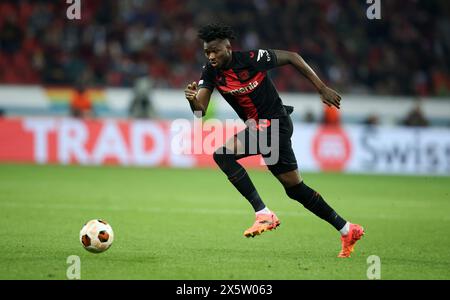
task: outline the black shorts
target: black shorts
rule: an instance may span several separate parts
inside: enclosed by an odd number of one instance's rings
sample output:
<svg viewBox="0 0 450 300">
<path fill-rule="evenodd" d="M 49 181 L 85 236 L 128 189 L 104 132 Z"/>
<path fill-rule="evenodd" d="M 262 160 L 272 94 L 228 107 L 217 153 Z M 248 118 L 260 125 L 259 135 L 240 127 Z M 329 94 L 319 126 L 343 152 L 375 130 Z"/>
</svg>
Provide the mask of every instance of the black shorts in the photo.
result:
<svg viewBox="0 0 450 300">
<path fill-rule="evenodd" d="M 261 154 L 269 170 L 275 175 L 283 174 L 284 173 L 295 170 L 298 168 L 294 152 L 292 148 L 291 138 L 293 133 L 293 124 L 290 115 L 270 120 L 262 120 L 257 124 L 260 126 L 252 126 L 252 124 L 235 135 L 239 140 L 240 142 L 245 144 L 245 153 L 237 153 L 237 159 L 259 154 Z"/>
</svg>

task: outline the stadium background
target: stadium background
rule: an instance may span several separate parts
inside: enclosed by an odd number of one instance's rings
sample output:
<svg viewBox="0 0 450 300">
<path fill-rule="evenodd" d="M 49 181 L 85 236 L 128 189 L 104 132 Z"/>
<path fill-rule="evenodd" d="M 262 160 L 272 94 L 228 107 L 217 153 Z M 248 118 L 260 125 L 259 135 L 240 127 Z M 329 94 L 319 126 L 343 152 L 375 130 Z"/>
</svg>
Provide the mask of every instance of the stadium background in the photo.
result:
<svg viewBox="0 0 450 300">
<path fill-rule="evenodd" d="M 0 1 L 0 179 L 1 230 L 1 279 L 66 279 L 66 257 L 73 254 L 82 257 L 82 279 L 131 278 L 164 279 L 367 279 L 368 256 L 377 255 L 382 259 L 382 279 L 449 279 L 449 253 L 450 97 L 450 4 L 445 1 L 381 1 L 381 20 L 368 20 L 366 1 L 233 1 L 81 1 L 81 19 L 67 19 L 68 3 L 62 1 Z M 244 161 L 263 197 L 285 222 L 278 231 L 248 242 L 240 234 L 253 220 L 249 206 L 228 183 L 207 154 L 174 153 L 173 120 L 182 118 L 195 122 L 181 90 L 187 82 L 198 79 L 204 57 L 195 31 L 201 24 L 218 21 L 232 25 L 237 34 L 233 49 L 277 48 L 299 52 L 324 81 L 344 95 L 340 112 L 327 110 L 321 103 L 311 84 L 289 67 L 274 69 L 270 74 L 285 103 L 295 106 L 293 143 L 304 179 L 319 189 L 328 201 L 351 220 L 364 224 L 368 232 L 351 261 L 341 262 L 334 258 L 340 244 L 335 233 L 300 207 L 290 202 L 256 157 Z M 103 218 L 110 221 L 118 234 L 112 249 L 98 257 L 82 251 L 77 235 L 82 224 L 90 218 Z M 91 114 L 83 119 L 72 115 L 71 104 L 80 85 L 86 89 L 84 95 L 92 105 Z M 208 119 L 237 118 L 219 95 L 214 94 Z M 147 109 L 133 110 L 132 104 L 142 93 L 149 102 Z M 98 273 L 95 266 L 99 258 L 106 266 Z M 263 249 L 277 249 L 272 256 Z"/>
</svg>

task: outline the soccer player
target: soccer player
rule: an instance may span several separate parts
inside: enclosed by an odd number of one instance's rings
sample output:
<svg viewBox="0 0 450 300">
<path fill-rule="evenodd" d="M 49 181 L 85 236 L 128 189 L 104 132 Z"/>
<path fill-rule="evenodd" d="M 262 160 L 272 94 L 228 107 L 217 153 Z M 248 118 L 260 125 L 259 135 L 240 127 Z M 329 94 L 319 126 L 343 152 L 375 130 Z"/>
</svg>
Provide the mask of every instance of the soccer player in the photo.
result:
<svg viewBox="0 0 450 300">
<path fill-rule="evenodd" d="M 253 120 L 255 124 L 265 124 L 262 126 L 249 126 L 228 140 L 223 147 L 216 150 L 212 157 L 234 186 L 251 204 L 256 214 L 256 222 L 244 232 L 244 237 L 252 237 L 273 229 L 280 225 L 279 219 L 264 203 L 244 168 L 236 161 L 241 158 L 261 153 L 257 143 L 257 153 L 250 151 L 251 144 L 261 141 L 257 138 L 263 131 L 270 138 L 273 120 L 278 120 L 278 160 L 274 163 L 267 164 L 268 153 L 262 155 L 270 171 L 280 181 L 289 197 L 299 202 L 307 209 L 330 224 L 340 232 L 342 248 L 337 257 L 349 257 L 356 243 L 365 233 L 360 225 L 348 222 L 335 212 L 325 201 L 320 194 L 305 184 L 298 171 L 297 163 L 291 143 L 293 125 L 290 116 L 293 108 L 283 104 L 272 82 L 267 75 L 267 71 L 276 67 L 291 65 L 309 80 L 314 86 L 325 104 L 339 109 L 341 97 L 338 93 L 325 85 L 299 54 L 282 50 L 262 49 L 247 51 L 233 51 L 230 42 L 235 36 L 230 26 L 212 24 L 202 27 L 197 35 L 203 42 L 204 52 L 208 60 L 204 67 L 199 83 L 193 82 L 185 87 L 185 95 L 193 112 L 200 111 L 204 117 L 212 94 L 215 87 L 243 121 Z"/>
</svg>

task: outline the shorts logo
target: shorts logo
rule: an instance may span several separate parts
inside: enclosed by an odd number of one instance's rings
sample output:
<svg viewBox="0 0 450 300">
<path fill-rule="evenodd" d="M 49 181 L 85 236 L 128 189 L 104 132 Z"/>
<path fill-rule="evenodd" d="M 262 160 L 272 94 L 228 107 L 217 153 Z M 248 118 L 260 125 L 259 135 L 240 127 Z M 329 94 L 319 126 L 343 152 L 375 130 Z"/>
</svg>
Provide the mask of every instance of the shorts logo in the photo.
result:
<svg viewBox="0 0 450 300">
<path fill-rule="evenodd" d="M 271 121 L 267 119 L 263 119 L 258 121 L 260 122 L 257 124 L 251 124 L 250 123 L 249 128 L 253 130 L 263 131 L 271 125 Z"/>
</svg>

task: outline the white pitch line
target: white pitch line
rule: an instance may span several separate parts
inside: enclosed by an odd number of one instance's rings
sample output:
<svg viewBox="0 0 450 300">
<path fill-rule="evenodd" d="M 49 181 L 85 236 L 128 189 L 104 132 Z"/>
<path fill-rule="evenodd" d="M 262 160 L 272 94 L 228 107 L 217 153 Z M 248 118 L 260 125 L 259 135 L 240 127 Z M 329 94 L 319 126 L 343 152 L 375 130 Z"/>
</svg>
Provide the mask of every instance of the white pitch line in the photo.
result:
<svg viewBox="0 0 450 300">
<path fill-rule="evenodd" d="M 214 209 L 193 207 L 191 208 L 162 208 L 149 205 L 144 207 L 138 208 L 133 207 L 102 205 L 91 205 L 57 204 L 50 204 L 36 203 L 26 204 L 14 202 L 0 202 L 0 207 L 11 208 L 42 209 L 52 210 L 50 209 L 60 210 L 87 210 L 92 211 L 96 210 L 117 211 L 139 212 L 148 213 L 190 214 L 207 214 L 230 215 L 249 215 L 250 210 L 224 209 Z M 409 216 L 370 213 L 368 214 L 358 214 L 358 217 L 366 219 L 387 220 L 407 220 L 412 218 Z M 286 211 L 274 210 L 278 216 L 307 217 L 312 217 L 314 215 L 299 205 L 299 211 Z M 450 222 L 450 217 L 446 216 L 439 218 L 418 216 L 414 216 L 415 219 L 422 220 L 430 220 L 446 222 Z"/>
<path fill-rule="evenodd" d="M 225 209 L 191 208 L 164 208 L 148 206 L 140 208 L 132 208 L 128 207 L 91 205 L 88 206 L 84 205 L 62 204 L 44 204 L 40 203 L 24 204 L 8 202 L 0 202 L 0 206 L 11 208 L 43 209 L 73 210 L 79 209 L 84 210 L 95 210 L 118 211 L 125 211 L 151 213 L 177 213 L 216 214 L 241 215 L 248 215 L 249 211 Z M 307 216 L 307 213 L 299 212 L 295 212 L 277 211 L 277 214 L 282 214 L 288 216 Z"/>
</svg>

